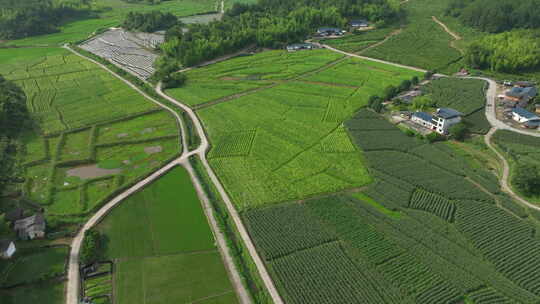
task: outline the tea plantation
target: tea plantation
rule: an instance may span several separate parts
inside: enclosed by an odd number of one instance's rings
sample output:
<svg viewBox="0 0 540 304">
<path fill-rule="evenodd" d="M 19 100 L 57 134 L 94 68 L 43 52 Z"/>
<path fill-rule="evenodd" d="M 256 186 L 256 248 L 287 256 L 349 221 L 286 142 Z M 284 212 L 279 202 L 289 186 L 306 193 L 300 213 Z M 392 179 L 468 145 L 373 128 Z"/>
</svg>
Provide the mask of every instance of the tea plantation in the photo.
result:
<svg viewBox="0 0 540 304">
<path fill-rule="evenodd" d="M 373 112 L 362 110 L 344 124 L 355 145 L 364 152 L 364 162 L 376 181 L 360 194 L 328 196 L 243 212 L 244 219 L 256 244 L 272 273 L 284 298 L 287 303 L 446 303 L 537 303 L 540 299 L 540 277 L 539 268 L 540 240 L 534 235 L 540 228 L 537 222 L 531 220 L 528 212 L 506 196 L 500 196 L 496 178 L 479 168 L 473 169 L 444 143 L 428 144 L 408 136 Z"/>
</svg>

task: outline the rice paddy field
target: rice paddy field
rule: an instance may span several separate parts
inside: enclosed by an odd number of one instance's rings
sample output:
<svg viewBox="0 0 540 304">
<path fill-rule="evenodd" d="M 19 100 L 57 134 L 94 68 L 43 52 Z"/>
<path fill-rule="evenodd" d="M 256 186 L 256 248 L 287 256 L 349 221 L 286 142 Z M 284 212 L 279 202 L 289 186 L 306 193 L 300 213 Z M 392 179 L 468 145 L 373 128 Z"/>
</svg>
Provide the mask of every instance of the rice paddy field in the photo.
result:
<svg viewBox="0 0 540 304">
<path fill-rule="evenodd" d="M 372 179 L 365 168 L 362 154 L 352 144 L 341 124 L 357 109 L 367 104 L 369 96 L 378 93 L 389 85 L 395 85 L 420 73 L 361 60 L 333 57 L 324 50 L 292 53 L 281 52 L 282 56 L 293 56 L 310 63 L 309 69 L 287 75 L 284 79 L 272 86 L 240 96 L 232 96 L 230 100 L 211 103 L 196 110 L 207 130 L 213 147 L 208 156 L 211 164 L 239 209 L 244 210 L 268 204 L 304 198 L 323 193 L 331 193 L 361 187 L 370 183 Z M 280 53 L 276 51 L 270 54 L 262 53 L 221 63 L 220 69 L 233 70 L 237 76 L 256 75 L 276 80 L 276 75 L 268 72 L 267 66 L 257 64 L 270 57 Z M 202 68 L 195 71 L 200 74 L 212 74 Z M 327 60 L 320 60 L 322 54 Z M 279 75 L 284 73 L 275 69 Z"/>
<path fill-rule="evenodd" d="M 146 188 L 132 196 L 111 212 L 97 228 L 108 238 L 105 256 L 115 261 L 114 286 L 114 295 L 116 304 L 129 303 L 238 303 L 220 255 L 215 245 L 212 233 L 188 174 L 183 168 L 177 167 Z"/>
<path fill-rule="evenodd" d="M 46 208 L 48 216 L 88 215 L 101 205 L 111 194 L 158 168 L 181 152 L 177 122 L 171 114 L 162 110 L 122 82 L 92 63 L 61 48 L 15 48 L 0 50 L 0 66 L 5 77 L 14 81 L 23 89 L 28 97 L 27 104 L 36 125 L 36 130 L 28 130 L 23 139 L 25 148 L 21 155 L 26 181 L 22 189 L 26 197 Z"/>
</svg>

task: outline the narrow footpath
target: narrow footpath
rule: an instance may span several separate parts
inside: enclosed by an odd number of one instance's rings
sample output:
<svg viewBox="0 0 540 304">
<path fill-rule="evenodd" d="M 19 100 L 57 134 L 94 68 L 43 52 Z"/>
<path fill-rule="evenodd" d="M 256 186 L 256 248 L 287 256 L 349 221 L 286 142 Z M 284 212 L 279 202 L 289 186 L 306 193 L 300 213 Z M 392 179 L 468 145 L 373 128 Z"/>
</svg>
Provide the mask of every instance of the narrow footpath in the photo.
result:
<svg viewBox="0 0 540 304">
<path fill-rule="evenodd" d="M 66 289 L 66 304 L 80 304 L 80 267 L 79 256 L 85 232 L 93 227 L 116 206 L 131 195 L 147 186 L 175 167 L 181 165 L 187 170 L 200 199 L 204 211 L 206 215 L 215 238 L 225 266 L 230 276 L 231 281 L 241 304 L 248 304 L 252 303 L 250 296 L 243 283 L 239 272 L 229 251 L 225 237 L 220 230 L 212 208 L 200 181 L 196 175 L 188 159 L 194 155 L 204 154 L 208 147 L 207 141 L 193 151 L 188 150 L 186 130 L 184 123 L 180 116 L 177 112 L 148 95 L 130 82 L 117 74 L 101 63 L 82 55 L 65 45 L 65 48 L 76 55 L 94 63 L 125 83 L 144 97 L 170 112 L 174 115 L 180 127 L 180 133 L 182 153 L 180 157 L 170 162 L 146 178 L 132 186 L 125 191 L 114 198 L 104 206 L 86 222 L 72 241 L 68 265 L 68 281 Z"/>
<path fill-rule="evenodd" d="M 456 33 L 450 30 L 446 24 L 445 24 L 436 17 L 434 16 L 432 16 L 433 21 L 440 25 L 446 33 L 447 32 L 453 39 L 455 39 L 450 42 L 450 46 L 458 51 L 459 51 L 463 56 L 465 52 L 461 48 L 457 47 L 456 42 L 462 40 L 462 37 Z"/>
</svg>

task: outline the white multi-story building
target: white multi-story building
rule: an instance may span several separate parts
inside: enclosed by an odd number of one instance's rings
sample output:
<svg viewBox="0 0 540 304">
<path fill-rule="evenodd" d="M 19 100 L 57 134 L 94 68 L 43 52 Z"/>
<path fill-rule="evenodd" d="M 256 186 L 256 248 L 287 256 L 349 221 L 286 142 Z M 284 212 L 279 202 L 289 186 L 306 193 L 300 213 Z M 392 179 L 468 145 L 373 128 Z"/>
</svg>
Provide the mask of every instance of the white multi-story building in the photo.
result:
<svg viewBox="0 0 540 304">
<path fill-rule="evenodd" d="M 412 114 L 411 119 L 412 121 L 436 132 L 444 135 L 448 134 L 448 131 L 450 127 L 460 122 L 461 122 L 461 117 L 463 114 L 453 109 L 447 108 L 438 108 L 435 114 L 431 114 L 424 112 L 416 112 Z"/>
</svg>

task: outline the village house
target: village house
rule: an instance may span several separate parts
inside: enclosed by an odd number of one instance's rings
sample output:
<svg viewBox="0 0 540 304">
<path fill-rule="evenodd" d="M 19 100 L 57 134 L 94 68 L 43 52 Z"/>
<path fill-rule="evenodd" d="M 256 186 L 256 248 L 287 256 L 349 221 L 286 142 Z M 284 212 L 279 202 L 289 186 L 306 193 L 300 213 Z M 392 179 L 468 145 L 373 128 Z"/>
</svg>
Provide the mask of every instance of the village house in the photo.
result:
<svg viewBox="0 0 540 304">
<path fill-rule="evenodd" d="M 11 240 L 0 240 L 0 258 L 4 259 L 8 259 L 12 257 L 15 253 L 16 252 L 16 248 L 14 242 Z"/>
<path fill-rule="evenodd" d="M 462 113 L 450 108 L 438 108 L 435 114 L 431 114 L 424 112 L 416 112 L 412 114 L 411 119 L 412 121 L 429 129 L 435 131 L 440 134 L 446 135 L 451 126 L 461 122 Z"/>
<path fill-rule="evenodd" d="M 350 26 L 353 28 L 360 28 L 358 29 L 364 28 L 368 28 L 369 26 L 369 25 L 368 21 L 364 20 L 353 20 L 350 22 Z"/>
<path fill-rule="evenodd" d="M 536 87 L 522 87 L 517 85 L 509 90 L 502 96 L 503 100 L 503 104 L 505 108 L 523 107 L 522 108 L 527 106 L 531 100 L 535 98 L 538 93 Z"/>
<path fill-rule="evenodd" d="M 512 110 L 512 119 L 520 123 L 529 123 L 529 125 L 539 122 L 540 122 L 540 117 L 537 116 L 537 115 L 519 107 Z"/>
<path fill-rule="evenodd" d="M 14 229 L 20 239 L 25 240 L 30 240 L 38 238 L 43 238 L 45 235 L 45 231 L 46 225 L 45 220 L 42 214 L 39 213 L 32 216 L 22 219 L 16 221 L 13 229 Z"/>
<path fill-rule="evenodd" d="M 512 84 L 515 85 L 513 86 L 524 88 L 530 87 L 534 87 L 535 85 L 535 83 L 528 81 L 518 81 Z"/>
<path fill-rule="evenodd" d="M 540 114 L 540 104 L 536 104 L 535 107 L 535 112 L 538 114 Z"/>
<path fill-rule="evenodd" d="M 322 27 L 317 30 L 317 34 L 321 36 L 342 36 L 344 32 L 340 29 L 339 28 L 327 27 Z"/>
<path fill-rule="evenodd" d="M 299 43 L 297 44 L 293 44 L 289 45 L 286 47 L 287 51 L 292 52 L 302 50 L 311 50 L 316 48 L 316 46 L 310 43 Z"/>
</svg>

